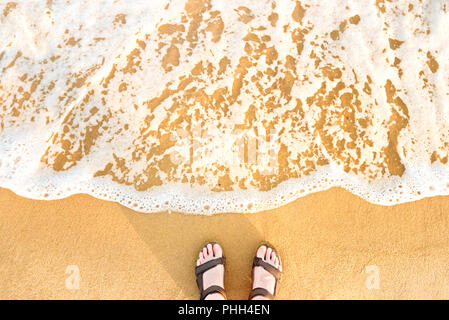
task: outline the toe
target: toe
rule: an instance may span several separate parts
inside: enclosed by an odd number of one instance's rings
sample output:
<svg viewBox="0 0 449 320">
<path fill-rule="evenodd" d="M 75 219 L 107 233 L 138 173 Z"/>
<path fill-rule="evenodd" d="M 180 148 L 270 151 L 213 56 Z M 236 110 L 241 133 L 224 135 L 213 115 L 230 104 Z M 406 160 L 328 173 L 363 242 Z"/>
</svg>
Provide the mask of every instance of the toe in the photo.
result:
<svg viewBox="0 0 449 320">
<path fill-rule="evenodd" d="M 218 244 L 214 244 L 213 247 L 214 256 L 217 257 L 221 257 L 223 256 L 223 252 L 221 246 Z"/>
<path fill-rule="evenodd" d="M 281 271 L 282 271 L 282 266 L 280 258 L 276 255 L 275 263 L 275 267 Z"/>
<path fill-rule="evenodd" d="M 197 265 L 201 265 L 204 261 L 204 256 L 203 258 L 202 250 L 199 254 L 199 256 L 197 260 Z"/>
<path fill-rule="evenodd" d="M 269 261 L 271 256 L 272 250 L 273 249 L 269 248 L 266 250 L 265 259 L 263 260 Z"/>
<path fill-rule="evenodd" d="M 209 256 L 213 256 L 212 244 L 208 243 L 210 244 L 207 244 L 207 251 Z"/>
<path fill-rule="evenodd" d="M 208 258 L 208 254 L 207 249 L 208 248 L 204 247 L 202 252 L 205 260 L 206 259 Z"/>
<path fill-rule="evenodd" d="M 256 256 L 263 259 L 265 256 L 266 250 L 267 250 L 266 246 L 262 245 L 262 247 L 261 245 L 257 251 Z"/>
<path fill-rule="evenodd" d="M 270 259 L 272 263 L 273 264 L 274 264 L 276 259 L 277 259 L 277 255 L 276 255 L 275 251 L 272 251 L 270 258 Z"/>
</svg>

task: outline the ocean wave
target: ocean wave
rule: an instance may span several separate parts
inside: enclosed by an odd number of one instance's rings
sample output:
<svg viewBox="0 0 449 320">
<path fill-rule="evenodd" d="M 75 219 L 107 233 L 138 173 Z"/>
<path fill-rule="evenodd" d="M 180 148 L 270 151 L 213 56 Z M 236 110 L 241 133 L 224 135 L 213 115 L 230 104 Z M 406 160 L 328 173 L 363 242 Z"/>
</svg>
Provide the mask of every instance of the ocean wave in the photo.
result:
<svg viewBox="0 0 449 320">
<path fill-rule="evenodd" d="M 307 194 L 339 185 L 373 203 L 391 205 L 435 195 L 449 195 L 449 48 L 449 1 L 385 0 L 362 1 L 274 0 L 221 1 L 217 0 L 128 1 L 33 1 L 2 1 L 0 8 L 0 185 L 26 197 L 37 199 L 58 199 L 77 193 L 88 193 L 98 198 L 112 200 L 139 211 L 149 212 L 172 210 L 188 213 L 253 212 L 277 207 Z"/>
</svg>

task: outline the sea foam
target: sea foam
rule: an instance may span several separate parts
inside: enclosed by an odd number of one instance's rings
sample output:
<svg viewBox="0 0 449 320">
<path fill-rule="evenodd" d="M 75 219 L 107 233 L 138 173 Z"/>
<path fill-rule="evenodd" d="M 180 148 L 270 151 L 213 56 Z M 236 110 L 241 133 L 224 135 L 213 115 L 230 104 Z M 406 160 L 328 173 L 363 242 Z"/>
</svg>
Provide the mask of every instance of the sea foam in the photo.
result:
<svg viewBox="0 0 449 320">
<path fill-rule="evenodd" d="M 98 198 L 116 201 L 135 210 L 149 212 L 172 210 L 188 213 L 253 212 L 274 208 L 313 192 L 340 186 L 373 203 L 391 205 L 431 196 L 449 194 L 449 32 L 449 0 L 302 1 L 284 0 L 174 0 L 168 1 L 0 0 L 0 186 L 32 199 L 57 199 L 78 193 L 88 193 Z"/>
</svg>

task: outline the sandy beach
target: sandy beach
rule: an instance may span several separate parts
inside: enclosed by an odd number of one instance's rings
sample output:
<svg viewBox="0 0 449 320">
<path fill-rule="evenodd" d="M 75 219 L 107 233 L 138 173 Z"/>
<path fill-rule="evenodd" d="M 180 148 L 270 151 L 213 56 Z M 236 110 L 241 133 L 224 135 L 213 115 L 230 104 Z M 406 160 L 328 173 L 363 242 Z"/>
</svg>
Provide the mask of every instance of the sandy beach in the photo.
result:
<svg viewBox="0 0 449 320">
<path fill-rule="evenodd" d="M 230 299 L 247 299 L 251 287 L 250 269 L 255 250 L 263 240 L 273 244 L 282 257 L 284 273 L 277 298 L 288 299 L 449 299 L 449 59 L 449 6 L 447 1 L 355 1 L 287 0 L 189 0 L 133 1 L 113 0 L 39 1 L 17 0 L 0 3 L 0 187 L 0 286 L 0 299 L 199 299 L 194 273 L 196 257 L 204 242 L 215 240 L 221 244 L 227 259 L 225 285 Z"/>
<path fill-rule="evenodd" d="M 373 205 L 343 190 L 335 189 L 310 195 L 278 209 L 254 214 L 221 214 L 210 217 L 163 213 L 145 214 L 134 212 L 118 204 L 99 200 L 85 195 L 78 195 L 59 201 L 38 201 L 21 198 L 4 189 L 0 190 L 0 299 L 198 299 L 193 269 L 197 251 L 205 241 L 215 239 L 223 245 L 228 262 L 225 283 L 230 299 L 246 299 L 250 289 L 250 267 L 255 248 L 262 240 L 268 240 L 278 248 L 284 262 L 284 275 L 278 295 L 280 299 L 422 299 L 449 298 L 449 215 L 449 197 L 436 197 L 391 207 Z M 79 290 L 66 289 L 66 270 L 69 265 L 75 265 L 79 268 L 81 280 Z M 377 266 L 379 273 L 379 289 L 367 289 L 366 282 L 370 274 L 369 266 Z"/>
</svg>

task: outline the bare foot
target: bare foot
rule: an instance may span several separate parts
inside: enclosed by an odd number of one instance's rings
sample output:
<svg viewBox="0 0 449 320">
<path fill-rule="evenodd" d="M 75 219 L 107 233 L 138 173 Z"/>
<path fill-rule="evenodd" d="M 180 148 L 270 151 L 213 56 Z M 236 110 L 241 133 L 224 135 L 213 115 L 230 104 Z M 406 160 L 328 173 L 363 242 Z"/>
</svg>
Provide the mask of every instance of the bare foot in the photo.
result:
<svg viewBox="0 0 449 320">
<path fill-rule="evenodd" d="M 203 280 L 203 291 L 212 286 L 219 286 L 224 288 L 224 266 L 221 264 L 219 264 L 206 271 L 202 274 Z M 197 261 L 196 265 L 199 266 L 209 261 L 223 256 L 223 251 L 220 245 L 216 244 L 212 244 L 208 243 L 200 252 Z M 205 300 L 225 300 L 224 296 L 218 293 L 211 293 L 205 297 Z"/>
<path fill-rule="evenodd" d="M 262 288 L 266 290 L 273 295 L 275 294 L 275 290 L 276 280 L 274 276 L 269 272 L 260 266 L 255 266 L 253 272 L 253 283 L 252 288 Z M 264 245 L 259 247 L 259 248 L 256 254 L 257 257 L 262 258 L 264 262 L 269 264 L 280 271 L 282 271 L 281 263 L 279 258 L 272 248 L 268 248 Z M 270 299 L 261 295 L 257 295 L 251 300 L 268 300 Z"/>
</svg>

